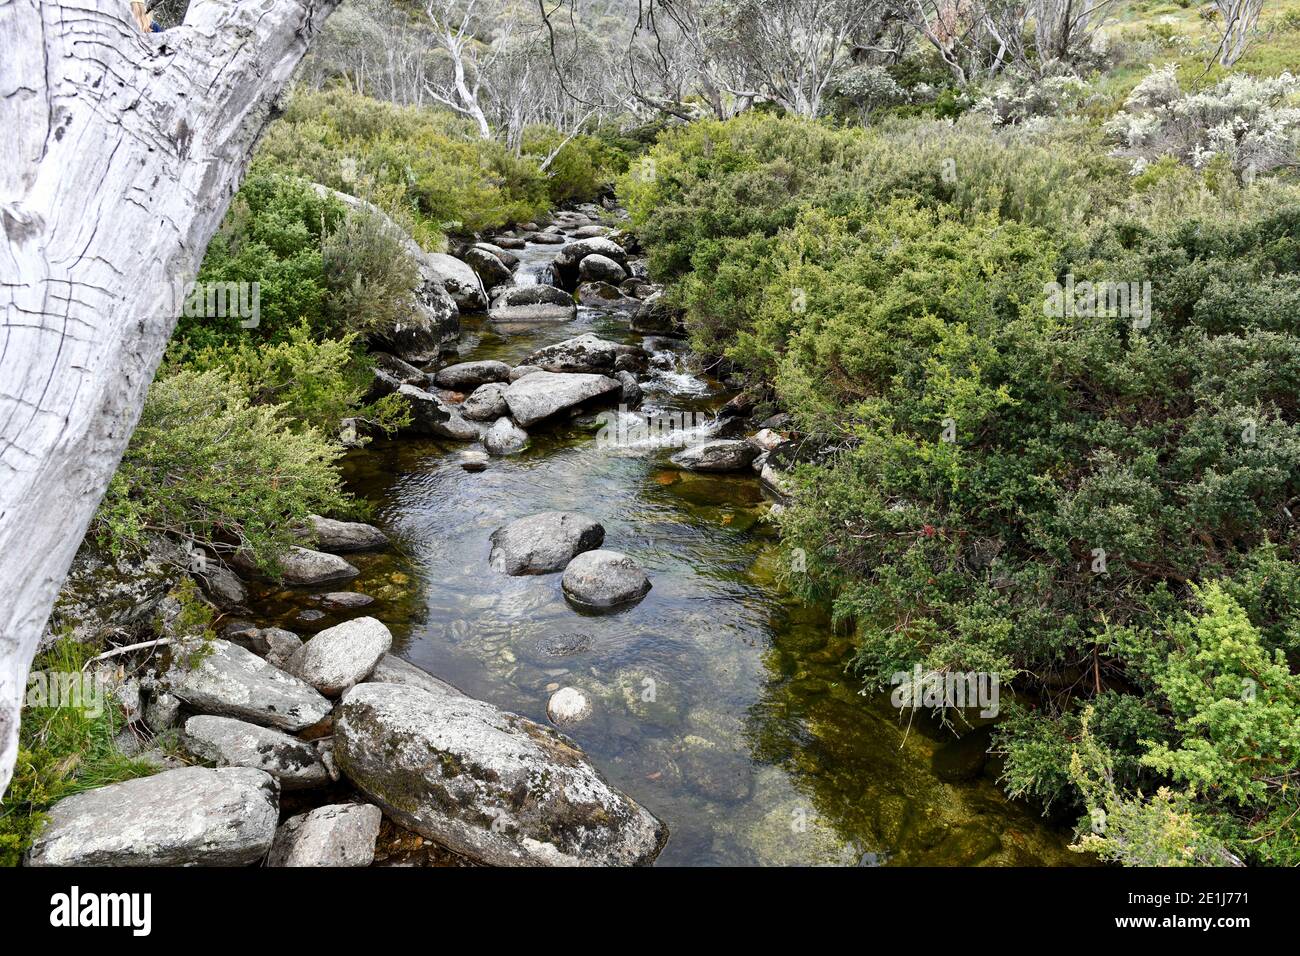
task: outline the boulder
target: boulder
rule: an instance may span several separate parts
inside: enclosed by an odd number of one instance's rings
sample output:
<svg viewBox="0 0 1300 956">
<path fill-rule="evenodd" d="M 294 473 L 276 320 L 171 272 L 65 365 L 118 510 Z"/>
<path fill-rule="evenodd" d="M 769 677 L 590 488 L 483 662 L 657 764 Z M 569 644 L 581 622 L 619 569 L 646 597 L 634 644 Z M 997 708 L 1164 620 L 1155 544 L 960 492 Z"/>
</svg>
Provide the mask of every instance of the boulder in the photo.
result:
<svg viewBox="0 0 1300 956">
<path fill-rule="evenodd" d="M 576 293 L 578 303 L 584 307 L 605 311 L 617 311 L 636 313 L 642 309 L 643 303 L 639 300 L 626 295 L 614 285 L 599 281 L 588 281 L 578 286 Z"/>
<path fill-rule="evenodd" d="M 297 586 L 314 586 L 354 578 L 361 572 L 340 556 L 292 545 L 289 551 L 278 558 L 280 580 L 287 584 Z M 244 571 L 253 572 L 258 570 L 252 556 L 246 552 L 237 552 L 231 560 Z"/>
<path fill-rule="evenodd" d="M 136 631 L 151 632 L 153 620 L 166 597 L 182 580 L 189 562 L 184 551 L 165 538 L 152 539 L 145 555 L 117 559 L 89 544 L 83 544 L 75 557 L 58 595 L 50 621 L 42 635 L 40 647 L 45 648 L 65 634 L 78 643 L 95 641 L 111 635 Z"/>
<path fill-rule="evenodd" d="M 527 244 L 525 240 L 511 235 L 500 235 L 492 238 L 490 245 L 494 246 L 507 250 L 521 250 L 525 249 Z"/>
<path fill-rule="evenodd" d="M 764 428 L 746 439 L 761 452 L 769 452 L 786 441 L 785 437 L 768 428 Z"/>
<path fill-rule="evenodd" d="M 583 258 L 579 265 L 578 275 L 580 283 L 593 282 L 604 282 L 617 285 L 623 282 L 627 277 L 627 272 L 625 268 L 613 259 L 599 254 L 591 254 Z"/>
<path fill-rule="evenodd" d="M 482 439 L 484 446 L 490 454 L 500 456 L 518 453 L 527 447 L 529 439 L 527 432 L 520 428 L 508 417 L 501 417 L 493 424 L 484 435 Z"/>
<path fill-rule="evenodd" d="M 509 382 L 513 382 L 529 374 L 543 370 L 536 366 L 526 365 L 520 365 L 512 369 L 509 378 Z"/>
<path fill-rule="evenodd" d="M 742 440 L 718 439 L 691 446 L 671 457 L 670 461 L 680 468 L 691 471 L 702 472 L 725 472 L 747 470 L 760 451 L 753 444 Z"/>
<path fill-rule="evenodd" d="M 381 530 L 369 524 L 332 519 L 313 514 L 308 516 L 308 532 L 319 548 L 334 553 L 344 553 L 382 549 L 389 546 L 389 539 Z"/>
<path fill-rule="evenodd" d="M 478 428 L 463 418 L 457 407 L 431 393 L 409 385 L 403 385 L 398 393 L 404 397 L 411 412 L 411 423 L 404 429 L 405 433 L 420 436 L 430 436 L 465 441 L 477 439 L 479 432 Z"/>
<path fill-rule="evenodd" d="M 613 374 L 622 386 L 620 396 L 622 403 L 628 406 L 635 406 L 641 402 L 643 395 L 642 389 L 635 376 L 630 371 L 618 371 Z"/>
<path fill-rule="evenodd" d="M 645 572 L 635 560 L 621 552 L 610 550 L 589 550 L 577 555 L 566 567 L 562 579 L 562 589 L 566 597 L 581 607 L 593 609 L 611 608 L 637 601 L 652 588 Z"/>
<path fill-rule="evenodd" d="M 651 863 L 666 842 L 667 827 L 629 797 L 612 787 L 572 742 L 550 728 L 470 698 L 431 694 L 402 685 L 367 683 L 355 687 L 342 699 L 335 727 L 335 757 L 346 776 L 396 822 L 473 861 L 491 865 L 637 865 Z"/>
<path fill-rule="evenodd" d="M 288 671 L 311 685 L 325 696 L 337 696 L 366 678 L 391 647 L 392 637 L 388 628 L 374 617 L 360 617 L 321 631 L 302 646 L 289 661 Z"/>
<path fill-rule="evenodd" d="M 512 272 L 519 264 L 519 257 L 499 244 L 486 242 L 479 242 L 474 244 L 473 248 L 490 253 L 503 263 Z"/>
<path fill-rule="evenodd" d="M 381 352 L 372 353 L 374 364 L 372 371 L 373 379 L 365 400 L 372 401 L 397 391 L 403 384 L 424 385 L 427 379 L 426 373 L 400 358 Z"/>
<path fill-rule="evenodd" d="M 258 657 L 254 653 L 225 640 L 215 639 L 200 647 L 185 645 L 173 648 L 172 666 L 167 675 L 170 692 L 197 712 L 235 717 L 265 726 L 296 732 L 316 724 L 330 712 L 331 706 L 313 687 Z"/>
<path fill-rule="evenodd" d="M 483 360 L 481 361 L 463 362 L 447 366 L 434 373 L 434 382 L 440 387 L 458 390 L 472 390 L 483 384 L 491 382 L 505 382 L 509 378 L 511 367 L 503 362 L 495 360 Z"/>
<path fill-rule="evenodd" d="M 590 237 L 566 245 L 555 258 L 552 268 L 561 285 L 566 288 L 572 288 L 577 284 L 581 261 L 592 254 L 600 255 L 614 262 L 626 270 L 627 258 L 624 249 L 605 237 Z"/>
<path fill-rule="evenodd" d="M 577 555 L 600 547 L 604 540 L 605 530 L 599 522 L 578 513 L 557 511 L 540 513 L 517 519 L 495 531 L 491 537 L 492 547 L 488 562 L 493 569 L 512 576 L 549 573 L 562 570 Z"/>
<path fill-rule="evenodd" d="M 620 356 L 628 356 L 631 360 L 644 359 L 644 352 L 639 348 L 610 341 L 591 333 L 586 333 L 536 350 L 524 358 L 523 364 L 537 367 L 545 371 L 556 373 L 571 372 L 611 372 Z"/>
<path fill-rule="evenodd" d="M 427 257 L 432 271 L 461 311 L 480 311 L 487 306 L 487 296 L 482 281 L 472 267 L 453 256 L 442 253 L 429 253 Z"/>
<path fill-rule="evenodd" d="M 489 315 L 494 321 L 515 322 L 531 322 L 566 321 L 576 316 L 576 305 L 571 294 L 554 286 L 543 284 L 536 284 L 506 288 L 494 299 Z"/>
<path fill-rule="evenodd" d="M 184 767 L 83 792 L 60 800 L 49 812 L 49 822 L 34 840 L 26 858 L 27 866 L 179 866 L 190 865 L 245 866 L 263 859 L 272 844 L 279 812 L 279 793 L 275 779 L 263 771 L 242 767 L 217 768 Z"/>
<path fill-rule="evenodd" d="M 510 269 L 496 254 L 478 247 L 471 247 L 464 251 L 464 259 L 474 270 L 482 281 L 484 286 L 489 292 L 496 286 L 508 283 L 512 280 L 512 274 Z"/>
<path fill-rule="evenodd" d="M 267 861 L 268 867 L 367 867 L 373 862 L 375 846 L 382 821 L 382 811 L 372 804 L 337 804 L 322 807 L 290 818 L 277 830 Z"/>
<path fill-rule="evenodd" d="M 504 396 L 507 385 L 501 382 L 491 382 L 480 386 L 462 403 L 460 410 L 463 417 L 472 421 L 494 421 L 508 412 Z"/>
<path fill-rule="evenodd" d="M 224 638 L 266 659 L 273 665 L 282 669 L 292 655 L 302 644 L 301 639 L 293 632 L 278 627 L 258 628 L 252 625 L 235 628 L 228 628 L 222 632 Z"/>
<path fill-rule="evenodd" d="M 276 778 L 284 791 L 303 789 L 326 785 L 329 775 L 313 744 L 279 731 L 231 718 L 209 715 L 198 715 L 186 720 L 182 738 L 186 750 L 198 759 L 222 766 L 251 767 L 265 772 Z"/>
<path fill-rule="evenodd" d="M 579 227 L 571 232 L 571 236 L 576 239 L 582 239 L 607 236 L 612 230 L 607 227 L 595 224 L 591 224 Z"/>
<path fill-rule="evenodd" d="M 430 674 L 417 666 L 391 654 L 384 654 L 366 682 L 399 684 L 416 688 L 429 693 L 464 696 L 462 692 L 450 684 Z"/>
<path fill-rule="evenodd" d="M 505 393 L 505 399 L 510 409 L 512 418 L 520 425 L 526 427 L 565 409 L 620 389 L 622 385 L 615 379 L 601 374 L 571 373 L 552 373 L 543 371 L 528 375 L 510 384 Z"/>
<path fill-rule="evenodd" d="M 556 232 L 539 231 L 533 233 L 528 236 L 528 241 L 539 244 L 555 245 L 564 244 L 567 240 L 563 234 Z"/>
<path fill-rule="evenodd" d="M 232 571 L 219 561 L 207 560 L 203 571 L 193 573 L 215 606 L 222 609 L 238 608 L 246 603 L 249 597 L 247 589 L 241 580 Z"/>
</svg>

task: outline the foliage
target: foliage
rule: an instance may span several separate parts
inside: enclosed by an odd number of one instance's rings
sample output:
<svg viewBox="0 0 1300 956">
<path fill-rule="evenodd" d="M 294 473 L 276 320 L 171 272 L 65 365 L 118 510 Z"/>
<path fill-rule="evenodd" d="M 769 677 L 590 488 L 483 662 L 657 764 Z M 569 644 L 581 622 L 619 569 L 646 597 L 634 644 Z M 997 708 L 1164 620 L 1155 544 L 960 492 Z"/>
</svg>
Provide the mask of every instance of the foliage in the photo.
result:
<svg viewBox="0 0 1300 956">
<path fill-rule="evenodd" d="M 105 692 L 102 708 L 83 708 L 71 706 L 35 706 L 24 708 L 19 732 L 18 751 L 12 781 L 0 804 L 0 866 L 16 866 L 46 821 L 46 813 L 56 802 L 72 794 L 156 772 L 156 765 L 126 757 L 113 740 L 125 724 L 123 714 L 114 695 Z M 70 675 L 81 673 L 93 652 L 85 645 L 65 636 L 35 659 L 32 671 Z"/>
<path fill-rule="evenodd" d="M 144 546 L 148 536 L 163 533 L 226 551 L 244 548 L 267 567 L 294 542 L 293 532 L 312 512 L 346 512 L 351 506 L 333 464 L 340 452 L 312 427 L 294 424 L 282 405 L 253 405 L 242 386 L 215 367 L 206 371 L 182 370 L 157 380 L 150 390 L 141 418 L 92 526 L 92 534 L 114 552 Z"/>
<path fill-rule="evenodd" d="M 801 442 L 791 474 L 793 498 L 778 520 L 786 545 L 806 556 L 807 573 L 792 576 L 803 594 L 831 599 L 836 618 L 857 630 L 856 668 L 870 686 L 918 664 L 927 671 L 993 671 L 1021 693 L 996 732 L 1010 792 L 1069 809 L 1104 805 L 1114 822 L 1109 844 L 1088 844 L 1114 859 L 1210 861 L 1227 852 L 1255 862 L 1295 861 L 1295 726 L 1292 667 L 1300 640 L 1300 539 L 1291 516 L 1300 494 L 1300 189 L 1265 177 L 1243 185 L 1225 158 L 1196 170 L 1166 161 L 1134 181 L 1106 156 L 1098 127 L 1080 119 L 1052 120 L 1048 129 L 1078 134 L 1064 154 L 1037 122 L 991 134 L 972 117 L 951 124 L 893 121 L 871 130 L 839 130 L 780 117 L 747 116 L 725 123 L 705 121 L 669 133 L 620 184 L 655 267 L 668 277 L 697 347 L 729 359 L 793 415 Z M 1115 308 L 1052 310 L 1065 285 L 1084 282 L 1121 284 L 1135 295 Z M 1223 686 L 1248 672 L 1269 689 L 1256 710 L 1235 711 Z M 1107 767 L 1105 793 L 1074 768 L 1085 732 Z M 1246 738 L 1268 754 L 1242 761 Z"/>
<path fill-rule="evenodd" d="M 1206 91 L 1185 93 L 1180 89 L 1175 64 L 1154 69 L 1130 94 L 1123 110 L 1106 125 L 1117 144 L 1116 155 L 1132 159 L 1134 175 L 1143 172 L 1151 162 L 1167 155 L 1200 168 L 1221 157 L 1238 178 L 1250 178 L 1284 166 L 1295 166 L 1300 145 L 1300 82 L 1288 72 L 1273 78 L 1260 79 L 1235 73 Z"/>
</svg>

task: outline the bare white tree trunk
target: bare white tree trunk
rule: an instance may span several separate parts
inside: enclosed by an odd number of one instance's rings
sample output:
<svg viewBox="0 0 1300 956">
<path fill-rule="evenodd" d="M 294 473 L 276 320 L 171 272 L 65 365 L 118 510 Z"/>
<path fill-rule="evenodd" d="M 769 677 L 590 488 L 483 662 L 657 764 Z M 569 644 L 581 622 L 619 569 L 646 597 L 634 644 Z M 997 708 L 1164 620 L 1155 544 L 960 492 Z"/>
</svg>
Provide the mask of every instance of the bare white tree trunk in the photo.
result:
<svg viewBox="0 0 1300 956">
<path fill-rule="evenodd" d="M 190 280 L 240 181 L 254 144 L 273 113 L 274 100 L 336 0 L 195 0 L 183 25 L 161 34 L 141 34 L 121 0 L 0 0 L 0 30 L 5 52 L 0 61 L 0 265 L 0 794 L 7 788 L 14 764 L 20 704 L 30 663 L 59 587 L 127 442 L 179 311 L 170 303 L 173 282 Z"/>
</svg>

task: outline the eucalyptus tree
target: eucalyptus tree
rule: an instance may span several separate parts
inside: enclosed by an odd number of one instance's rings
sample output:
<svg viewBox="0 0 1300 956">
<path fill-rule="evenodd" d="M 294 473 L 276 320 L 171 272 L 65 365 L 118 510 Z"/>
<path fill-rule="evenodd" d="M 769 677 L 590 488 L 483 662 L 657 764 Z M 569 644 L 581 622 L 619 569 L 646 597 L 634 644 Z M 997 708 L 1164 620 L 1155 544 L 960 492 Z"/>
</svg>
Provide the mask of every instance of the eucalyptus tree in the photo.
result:
<svg viewBox="0 0 1300 956">
<path fill-rule="evenodd" d="M 171 290 L 192 279 L 242 177 L 257 138 L 273 116 L 280 92 L 337 0 L 194 0 L 180 25 L 160 33 L 141 33 L 122 0 L 13 0 L 0 4 L 0 31 L 6 47 L 0 66 L 0 212 L 0 519 L 0 791 L 7 787 L 15 760 L 20 706 L 30 665 L 60 586 L 125 447 L 179 314 Z"/>
</svg>

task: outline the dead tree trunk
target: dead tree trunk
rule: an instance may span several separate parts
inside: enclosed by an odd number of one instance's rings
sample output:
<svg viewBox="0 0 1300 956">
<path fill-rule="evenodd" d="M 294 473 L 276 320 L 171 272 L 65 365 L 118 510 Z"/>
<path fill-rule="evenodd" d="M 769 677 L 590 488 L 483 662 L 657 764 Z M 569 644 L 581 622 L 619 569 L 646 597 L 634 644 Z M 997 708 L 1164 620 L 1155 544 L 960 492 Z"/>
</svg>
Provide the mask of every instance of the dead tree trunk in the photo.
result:
<svg viewBox="0 0 1300 956">
<path fill-rule="evenodd" d="M 160 34 L 142 34 L 122 0 L 81 0 L 76 5 L 46 0 L 0 0 L 0 32 L 6 52 L 0 60 L 0 279 L 0 794 L 7 788 L 15 759 L 19 711 L 30 663 L 59 587 L 126 444 L 178 313 L 172 301 L 173 282 L 191 280 L 244 172 L 253 145 L 273 114 L 274 103 L 314 34 L 339 0 L 195 0 L 183 25 Z"/>
</svg>

